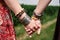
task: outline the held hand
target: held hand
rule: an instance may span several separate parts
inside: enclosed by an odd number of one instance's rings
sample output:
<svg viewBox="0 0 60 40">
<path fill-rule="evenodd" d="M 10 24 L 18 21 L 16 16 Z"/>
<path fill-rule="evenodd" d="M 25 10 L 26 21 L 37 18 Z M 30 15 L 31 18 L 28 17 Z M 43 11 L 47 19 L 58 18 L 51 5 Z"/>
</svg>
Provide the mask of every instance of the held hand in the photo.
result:
<svg viewBox="0 0 60 40">
<path fill-rule="evenodd" d="M 21 23 L 25 26 L 25 29 L 29 36 L 30 36 L 35 32 L 38 30 L 40 30 L 40 24 L 39 26 L 40 22 L 39 24 L 40 21 L 33 19 L 32 19 L 27 15 L 25 11 L 21 10 L 23 11 L 20 12 L 16 15 L 19 19 Z"/>
<path fill-rule="evenodd" d="M 40 28 L 35 32 L 39 35 L 41 31 L 41 22 L 40 19 L 31 19 L 35 21 L 35 26 L 36 24 L 39 28 L 40 26 Z"/>
<path fill-rule="evenodd" d="M 29 34 L 30 38 L 32 34 L 37 31 L 37 33 L 39 29 L 40 31 L 40 23 L 39 22 L 41 21 L 36 20 L 36 22 L 33 18 L 27 26 L 25 26 L 26 32 Z"/>
</svg>

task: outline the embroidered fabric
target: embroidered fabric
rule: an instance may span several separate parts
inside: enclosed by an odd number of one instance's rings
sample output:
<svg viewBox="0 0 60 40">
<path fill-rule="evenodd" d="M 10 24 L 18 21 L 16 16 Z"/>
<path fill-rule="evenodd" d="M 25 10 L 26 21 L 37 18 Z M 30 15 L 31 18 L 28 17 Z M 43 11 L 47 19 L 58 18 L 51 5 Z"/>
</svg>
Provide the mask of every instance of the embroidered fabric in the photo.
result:
<svg viewBox="0 0 60 40">
<path fill-rule="evenodd" d="M 15 37 L 15 33 L 13 24 L 11 15 L 10 14 L 10 10 L 3 6 L 1 7 L 0 8 L 0 40 L 16 40 Z"/>
</svg>

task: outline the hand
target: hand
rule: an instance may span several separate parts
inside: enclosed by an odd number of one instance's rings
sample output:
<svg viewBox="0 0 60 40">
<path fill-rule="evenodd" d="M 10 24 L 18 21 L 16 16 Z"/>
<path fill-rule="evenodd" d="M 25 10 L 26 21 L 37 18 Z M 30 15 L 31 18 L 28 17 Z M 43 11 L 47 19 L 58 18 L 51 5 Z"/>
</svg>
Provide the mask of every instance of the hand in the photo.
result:
<svg viewBox="0 0 60 40">
<path fill-rule="evenodd" d="M 25 26 L 26 31 L 29 35 L 30 36 L 35 32 L 37 31 L 37 33 L 39 29 L 40 31 L 40 21 L 36 20 L 36 22 L 33 18 L 27 26 Z"/>
<path fill-rule="evenodd" d="M 40 28 L 35 32 L 39 35 L 41 31 L 41 23 L 40 19 L 32 19 L 34 20 L 36 25 L 40 27 Z"/>
<path fill-rule="evenodd" d="M 19 20 L 21 20 L 21 22 L 24 26 L 25 25 L 26 32 L 31 36 L 33 33 L 40 29 L 40 26 L 38 20 L 31 19 L 24 11 L 24 15 L 23 13 L 21 17 L 19 17 Z"/>
</svg>

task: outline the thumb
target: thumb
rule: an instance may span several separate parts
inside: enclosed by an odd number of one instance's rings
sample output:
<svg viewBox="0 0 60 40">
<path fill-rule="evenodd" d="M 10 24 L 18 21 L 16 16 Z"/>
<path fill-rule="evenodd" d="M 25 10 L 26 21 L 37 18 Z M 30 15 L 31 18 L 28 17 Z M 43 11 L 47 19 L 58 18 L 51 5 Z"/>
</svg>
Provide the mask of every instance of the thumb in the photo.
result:
<svg viewBox="0 0 60 40">
<path fill-rule="evenodd" d="M 40 35 L 41 29 L 40 28 L 35 32 L 39 35 Z"/>
<path fill-rule="evenodd" d="M 36 32 L 39 36 L 41 31 L 41 23 L 37 23 L 36 21 L 36 25 L 39 27 L 40 27 Z"/>
</svg>

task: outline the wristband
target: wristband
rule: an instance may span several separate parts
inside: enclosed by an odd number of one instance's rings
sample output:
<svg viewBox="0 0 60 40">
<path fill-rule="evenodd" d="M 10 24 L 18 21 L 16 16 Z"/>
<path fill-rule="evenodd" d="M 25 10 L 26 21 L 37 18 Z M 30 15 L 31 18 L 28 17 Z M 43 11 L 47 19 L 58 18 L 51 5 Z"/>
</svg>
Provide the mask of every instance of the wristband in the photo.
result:
<svg viewBox="0 0 60 40">
<path fill-rule="evenodd" d="M 31 20 L 31 18 L 26 14 L 24 18 L 21 20 L 20 20 L 22 24 L 26 25 L 25 26 L 29 24 Z"/>
</svg>

